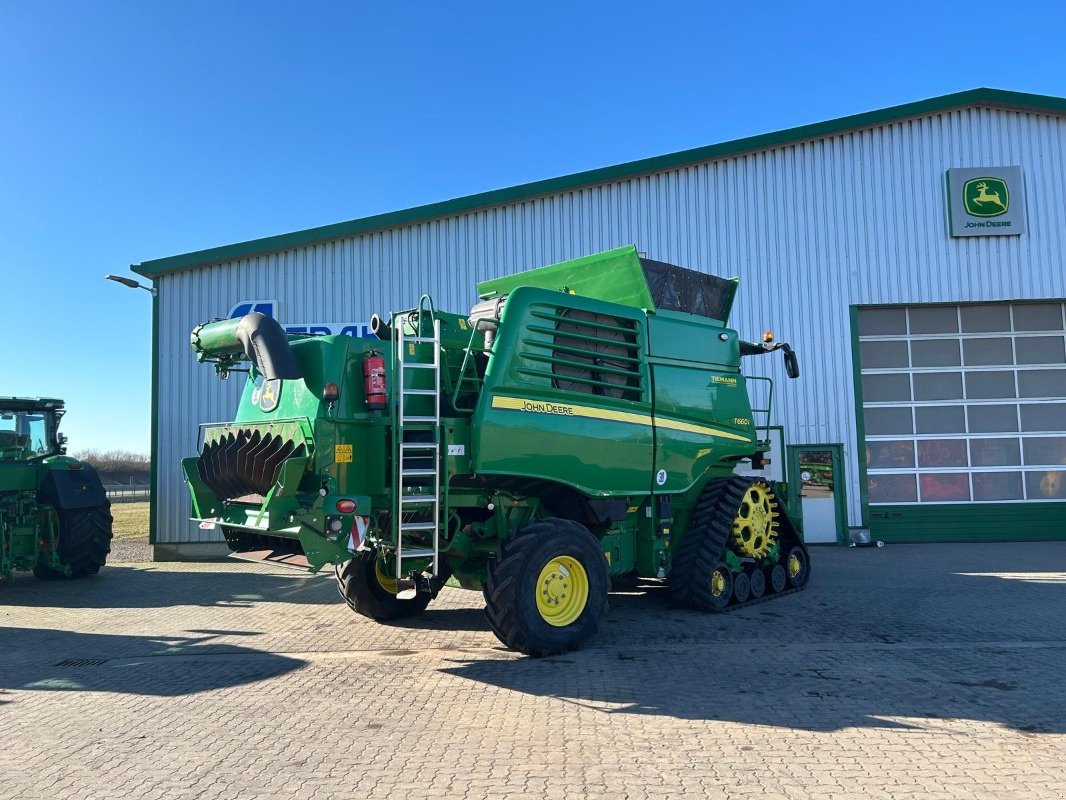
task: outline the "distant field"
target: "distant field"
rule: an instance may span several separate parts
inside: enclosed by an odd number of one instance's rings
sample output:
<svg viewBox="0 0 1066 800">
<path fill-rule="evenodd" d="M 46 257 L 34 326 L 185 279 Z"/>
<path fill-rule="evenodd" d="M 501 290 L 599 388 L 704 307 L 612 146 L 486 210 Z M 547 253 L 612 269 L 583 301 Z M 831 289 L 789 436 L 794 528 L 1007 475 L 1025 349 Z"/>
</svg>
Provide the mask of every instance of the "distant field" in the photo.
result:
<svg viewBox="0 0 1066 800">
<path fill-rule="evenodd" d="M 138 502 L 136 503 L 112 503 L 111 512 L 114 519 L 113 529 L 114 539 L 127 540 L 142 539 L 147 541 L 149 525 L 149 502 Z"/>
</svg>

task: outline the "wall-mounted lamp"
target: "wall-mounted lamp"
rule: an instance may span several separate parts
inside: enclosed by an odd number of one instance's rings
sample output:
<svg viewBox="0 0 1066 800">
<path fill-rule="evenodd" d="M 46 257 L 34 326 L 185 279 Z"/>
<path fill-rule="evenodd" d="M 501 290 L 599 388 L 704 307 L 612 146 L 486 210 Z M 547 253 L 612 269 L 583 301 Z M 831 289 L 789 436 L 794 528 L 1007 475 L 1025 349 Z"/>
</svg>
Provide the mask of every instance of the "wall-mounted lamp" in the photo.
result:
<svg viewBox="0 0 1066 800">
<path fill-rule="evenodd" d="M 152 296 L 156 296 L 157 293 L 155 288 L 142 284 L 134 279 L 120 275 L 108 274 L 105 279 L 119 283 L 130 288 L 139 288 L 148 291 Z"/>
</svg>

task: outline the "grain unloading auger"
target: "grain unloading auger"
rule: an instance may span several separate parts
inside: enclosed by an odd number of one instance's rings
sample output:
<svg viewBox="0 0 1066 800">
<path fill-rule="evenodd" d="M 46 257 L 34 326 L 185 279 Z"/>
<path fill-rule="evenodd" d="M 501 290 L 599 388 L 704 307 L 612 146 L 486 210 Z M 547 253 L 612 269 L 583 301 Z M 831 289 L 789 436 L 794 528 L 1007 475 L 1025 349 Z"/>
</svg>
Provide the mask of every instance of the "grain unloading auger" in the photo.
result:
<svg viewBox="0 0 1066 800">
<path fill-rule="evenodd" d="M 783 349 L 790 377 L 799 374 L 795 356 L 785 343 L 745 343 L 726 325 L 738 283 L 644 258 L 631 246 L 478 284 L 481 300 L 466 317 L 437 310 L 425 295 L 416 307 L 372 322 L 377 338 L 286 336 L 276 321 L 258 314 L 199 326 L 191 336 L 196 355 L 225 375 L 241 361 L 250 362 L 249 377 L 234 423 L 205 426 L 202 453 L 183 462 L 197 521 L 219 526 L 233 551 L 318 569 L 334 564 L 341 594 L 355 611 L 381 621 L 421 613 L 447 579 L 484 594 L 491 627 L 504 644 L 535 656 L 575 648 L 595 633 L 605 618 L 610 578 L 629 574 L 668 579 L 677 603 L 720 612 L 804 587 L 809 575 L 808 553 L 786 509 L 787 488 L 768 479 L 733 474 L 741 459 L 760 465 L 770 444 L 758 438 L 740 357 Z"/>
</svg>

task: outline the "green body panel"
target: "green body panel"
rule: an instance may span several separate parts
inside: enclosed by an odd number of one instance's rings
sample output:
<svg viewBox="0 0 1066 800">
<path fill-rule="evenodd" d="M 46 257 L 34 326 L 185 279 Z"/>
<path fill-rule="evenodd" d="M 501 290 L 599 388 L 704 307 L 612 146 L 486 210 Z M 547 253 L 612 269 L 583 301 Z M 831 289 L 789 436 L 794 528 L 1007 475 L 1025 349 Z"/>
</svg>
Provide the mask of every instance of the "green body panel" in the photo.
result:
<svg viewBox="0 0 1066 800">
<path fill-rule="evenodd" d="M 234 422 L 204 429 L 204 453 L 183 462 L 196 520 L 222 527 L 232 548 L 289 548 L 306 556 L 314 570 L 350 559 L 360 543 L 383 554 L 387 570 L 394 567 L 397 496 L 416 505 L 427 495 L 425 485 L 395 486 L 399 436 L 409 436 L 397 417 L 397 382 L 403 374 L 409 416 L 435 418 L 432 390 L 439 391 L 440 415 L 439 437 L 441 494 L 440 554 L 458 584 L 479 589 L 500 540 L 537 517 L 562 516 L 579 520 L 601 541 L 614 575 L 665 576 L 702 490 L 710 478 L 730 476 L 738 460 L 761 452 L 741 365 L 738 334 L 711 317 L 652 308 L 652 295 L 636 249 L 629 247 L 478 285 L 482 295 L 500 298 L 488 321 L 435 311 L 425 296 L 417 309 L 392 314 L 382 340 L 289 335 L 287 344 L 303 375 L 265 385 L 253 364 Z M 236 322 L 227 320 L 198 327 L 192 340 L 199 359 L 230 366 L 245 356 L 235 340 Z M 440 327 L 440 386 L 435 386 L 431 369 L 399 369 L 397 331 L 420 340 L 430 335 L 434 320 Z M 229 468 L 240 474 L 268 442 L 285 442 L 288 455 L 255 492 L 215 479 Z M 382 410 L 370 410 L 364 390 L 363 363 L 369 353 L 383 359 L 389 401 Z M 432 343 L 405 340 L 403 358 L 414 363 L 434 361 Z M 332 404 L 321 399 L 327 383 L 337 384 L 340 394 Z M 337 510 L 340 501 L 355 501 L 355 509 Z M 409 566 L 424 568 L 430 562 L 415 559 Z"/>
<path fill-rule="evenodd" d="M 653 309 L 654 305 L 635 246 L 627 246 L 565 262 L 478 283 L 478 293 L 482 298 L 505 295 L 521 287 L 536 287 L 633 307 L 639 309 Z"/>
<path fill-rule="evenodd" d="M 537 288 L 518 288 L 509 295 L 484 381 L 484 388 L 472 421 L 473 471 L 479 474 L 529 477 L 566 484 L 587 495 L 601 497 L 649 493 L 652 485 L 653 432 L 650 378 L 645 359 L 641 359 L 639 397 L 633 400 L 563 391 L 553 386 L 550 358 L 552 333 L 544 315 L 553 314 L 561 302 L 582 312 L 611 314 L 612 318 L 629 320 L 635 328 L 637 349 L 645 353 L 644 312 Z"/>
</svg>

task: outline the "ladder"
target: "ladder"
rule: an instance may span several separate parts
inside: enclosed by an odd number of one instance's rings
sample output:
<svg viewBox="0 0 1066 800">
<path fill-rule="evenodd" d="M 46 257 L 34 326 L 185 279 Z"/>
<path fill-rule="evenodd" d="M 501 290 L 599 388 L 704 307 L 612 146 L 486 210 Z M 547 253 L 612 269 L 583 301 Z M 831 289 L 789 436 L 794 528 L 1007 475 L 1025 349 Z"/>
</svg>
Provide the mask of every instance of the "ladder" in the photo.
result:
<svg viewBox="0 0 1066 800">
<path fill-rule="evenodd" d="M 423 586 L 419 587 L 414 572 L 404 567 L 407 561 L 431 558 L 431 577 L 439 575 L 439 543 L 441 512 L 441 449 L 442 439 L 440 425 L 441 363 L 440 322 L 433 312 L 431 299 L 425 295 L 420 299 L 416 334 L 406 335 L 403 323 L 396 325 L 397 400 L 395 434 L 396 448 L 393 510 L 397 591 L 397 599 L 413 599 L 420 589 L 429 591 L 429 576 L 422 572 Z M 407 383 L 424 384 L 428 373 L 433 388 L 410 388 Z M 423 542 L 412 541 L 412 534 L 424 539 L 431 533 L 431 548 Z M 427 315 L 431 323 L 432 336 L 423 335 Z M 415 513 L 424 519 L 410 521 L 404 519 Z M 432 359 L 425 360 L 426 349 L 432 349 Z M 432 413 L 426 413 L 426 405 L 432 405 Z M 423 311 L 426 304 L 430 307 L 428 315 Z"/>
</svg>

